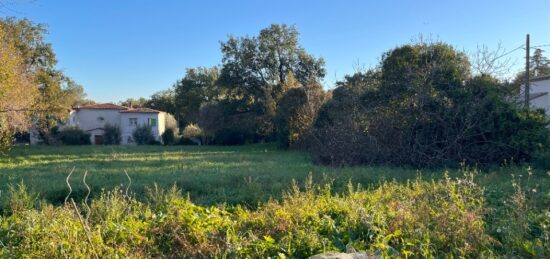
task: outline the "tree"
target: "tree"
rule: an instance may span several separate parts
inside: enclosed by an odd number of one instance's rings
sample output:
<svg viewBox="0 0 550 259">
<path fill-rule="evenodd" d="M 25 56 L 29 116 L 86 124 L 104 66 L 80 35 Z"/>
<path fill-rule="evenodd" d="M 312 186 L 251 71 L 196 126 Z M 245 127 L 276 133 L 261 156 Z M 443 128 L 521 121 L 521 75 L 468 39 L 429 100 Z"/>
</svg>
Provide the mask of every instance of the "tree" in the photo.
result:
<svg viewBox="0 0 550 259">
<path fill-rule="evenodd" d="M 87 99 L 87 95 L 84 90 L 83 86 L 77 83 L 70 78 L 65 77 L 63 83 L 64 83 L 63 90 L 66 99 L 71 103 L 71 107 L 82 106 L 93 104 L 95 103 L 93 100 Z"/>
<path fill-rule="evenodd" d="M 306 141 L 310 139 L 311 129 L 320 107 L 324 101 L 325 95 L 322 87 L 318 84 L 311 84 L 304 86 L 299 85 L 294 79 L 291 73 L 285 83 L 287 89 L 278 104 L 275 122 L 277 139 L 280 147 L 287 148 L 307 148 L 310 143 Z"/>
<path fill-rule="evenodd" d="M 122 106 L 133 108 L 142 108 L 147 107 L 148 100 L 146 98 L 142 97 L 136 99 L 132 98 L 129 98 L 124 101 L 120 101 L 119 104 Z"/>
<path fill-rule="evenodd" d="M 477 75 L 481 75 L 492 76 L 498 78 L 503 78 L 506 76 L 508 76 L 512 65 L 511 58 L 506 56 L 508 52 L 504 49 L 500 43 L 499 43 L 496 48 L 492 50 L 484 45 L 478 46 L 477 51 L 473 54 L 471 58 L 472 62 L 472 66 L 473 72 Z"/>
<path fill-rule="evenodd" d="M 530 77 L 531 79 L 535 77 L 541 76 L 550 75 L 550 61 L 543 54 L 544 51 L 541 49 L 535 49 L 532 57 L 530 63 L 531 70 L 530 71 Z M 520 85 L 524 84 L 526 76 L 525 71 L 520 71 L 522 72 L 517 73 L 512 82 L 513 82 L 512 86 L 515 91 L 516 96 L 523 96 L 523 93 L 520 92 Z"/>
<path fill-rule="evenodd" d="M 145 107 L 162 111 L 172 114 L 176 114 L 175 97 L 175 92 L 173 89 L 170 89 L 166 90 L 160 91 L 152 95 L 144 104 Z"/>
<path fill-rule="evenodd" d="M 536 151 L 543 149 L 548 145 L 548 123 L 543 114 L 534 111 L 528 112 L 510 102 L 510 87 L 489 75 L 471 76 L 469 61 L 464 54 L 443 43 L 421 43 L 402 46 L 385 53 L 378 71 L 347 77 L 333 93 L 333 98 L 321 108 L 315 126 L 314 136 L 317 146 L 312 150 L 320 162 L 336 165 L 349 164 L 382 163 L 399 165 L 428 166 L 447 164 L 457 165 L 458 163 L 479 164 L 499 163 L 505 160 L 528 161 Z"/>
<path fill-rule="evenodd" d="M 11 143 L 12 137 L 15 132 L 28 130 L 30 126 L 30 112 L 29 108 L 34 105 L 38 91 L 38 87 L 33 81 L 31 75 L 27 72 L 23 56 L 19 53 L 14 40 L 6 31 L 6 25 L 0 21 L 0 65 L 0 94 L 0 151 L 5 150 Z"/>
<path fill-rule="evenodd" d="M 198 121 L 199 112 L 200 108 L 203 104 L 217 100 L 219 95 L 217 84 L 219 73 L 218 69 L 215 67 L 209 68 L 200 67 L 196 68 L 187 69 L 185 76 L 174 85 L 174 102 L 175 108 L 174 113 L 179 120 L 181 125 L 186 125 L 194 121 Z"/>
<path fill-rule="evenodd" d="M 51 138 L 49 134 L 50 129 L 68 116 L 68 111 L 75 102 L 76 96 L 71 95 L 74 91 L 75 83 L 60 71 L 55 68 L 57 61 L 53 50 L 51 44 L 45 42 L 44 37 L 47 32 L 43 24 L 36 24 L 26 19 L 19 20 L 14 18 L 7 18 L 5 19 L 0 19 L 0 25 L 3 31 L 3 38 L 9 40 L 22 60 L 22 70 L 38 88 L 38 93 L 34 101 L 31 106 L 26 108 L 28 112 L 32 112 L 33 125 L 43 139 L 48 143 Z M 24 91 L 24 87 L 19 90 Z"/>
<path fill-rule="evenodd" d="M 236 129 L 245 123 L 250 126 L 246 129 L 251 129 L 253 134 L 262 139 L 267 138 L 273 134 L 273 125 L 278 101 L 284 95 L 287 76 L 292 73 L 301 85 L 306 85 L 312 82 L 317 82 L 324 77 L 325 72 L 323 59 L 318 59 L 307 53 L 299 44 L 297 30 L 291 26 L 273 24 L 268 28 L 261 30 L 258 37 L 244 37 L 238 38 L 231 36 L 226 42 L 222 42 L 221 47 L 223 56 L 221 73 L 218 82 L 223 91 L 223 100 L 219 103 L 223 108 L 226 120 L 225 127 Z"/>
<path fill-rule="evenodd" d="M 223 112 L 220 105 L 216 102 L 210 102 L 205 104 L 200 108 L 199 113 L 199 118 L 197 123 L 202 130 L 205 141 L 204 140 L 205 144 L 209 144 L 215 140 L 216 134 L 221 129 L 220 124 L 224 120 L 223 116 Z"/>
<path fill-rule="evenodd" d="M 544 56 L 543 55 L 543 50 L 539 48 L 535 49 L 534 53 L 531 59 L 531 67 L 533 68 L 534 76 L 539 76 L 550 75 L 550 60 Z"/>
</svg>

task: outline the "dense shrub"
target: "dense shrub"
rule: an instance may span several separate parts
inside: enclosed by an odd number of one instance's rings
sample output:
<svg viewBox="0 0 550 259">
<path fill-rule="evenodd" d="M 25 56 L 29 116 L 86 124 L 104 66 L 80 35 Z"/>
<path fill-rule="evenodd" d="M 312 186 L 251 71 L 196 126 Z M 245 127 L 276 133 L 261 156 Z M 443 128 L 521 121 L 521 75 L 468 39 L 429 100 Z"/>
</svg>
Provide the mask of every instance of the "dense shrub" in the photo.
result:
<svg viewBox="0 0 550 259">
<path fill-rule="evenodd" d="M 203 134 L 201 128 L 196 125 L 196 124 L 191 123 L 185 127 L 182 133 L 182 136 L 186 138 L 200 138 L 202 135 Z"/>
<path fill-rule="evenodd" d="M 191 123 L 185 127 L 182 133 L 182 137 L 189 140 L 194 143 L 200 145 L 202 144 L 203 134 L 202 129 L 197 125 L 193 123 Z"/>
<path fill-rule="evenodd" d="M 141 126 L 137 126 L 132 135 L 133 136 L 133 140 L 139 145 L 152 144 L 156 141 L 153 135 L 152 128 L 148 125 L 139 125 Z"/>
<path fill-rule="evenodd" d="M 90 134 L 85 132 L 77 127 L 65 127 L 58 133 L 56 133 L 56 135 L 63 144 L 68 145 L 90 145 L 91 143 Z"/>
<path fill-rule="evenodd" d="M 309 180 L 303 189 L 294 185 L 281 201 L 271 200 L 254 211 L 238 206 L 218 206 L 204 207 L 196 205 L 175 189 L 164 191 L 155 187 L 149 190 L 146 202 L 138 202 L 116 189 L 92 201 L 89 212 L 83 207 L 77 211 L 69 204 L 59 207 L 47 205 L 35 210 L 27 197 L 20 200 L 10 214 L 0 218 L 0 256 L 11 258 L 32 257 L 87 257 L 96 253 L 100 258 L 123 257 L 141 258 L 160 257 L 191 258 L 256 258 L 279 257 L 302 258 L 327 251 L 344 251 L 353 249 L 384 257 L 550 257 L 550 246 L 547 241 L 550 236 L 548 208 L 538 209 L 531 205 L 532 195 L 517 187 L 514 195 L 507 200 L 506 205 L 488 209 L 481 187 L 477 186 L 470 173 L 458 179 L 446 178 L 432 182 L 417 179 L 405 184 L 391 182 L 383 183 L 376 189 L 364 189 L 350 185 L 346 193 L 334 194 L 330 185 L 313 185 Z M 16 195 L 30 196 L 18 189 Z M 84 220 L 84 228 L 79 218 Z"/>
<path fill-rule="evenodd" d="M 312 126 L 318 111 L 324 99 L 324 93 L 321 86 L 316 84 L 312 84 L 304 86 L 288 89 L 279 102 L 275 119 L 275 127 L 277 140 L 280 147 L 287 148 L 308 148 L 309 140 Z"/>
<path fill-rule="evenodd" d="M 105 124 L 104 129 L 104 133 L 103 138 L 104 136 L 104 142 L 102 142 L 106 145 L 118 145 L 120 144 L 122 139 L 121 134 L 120 127 L 116 125 Z"/>
<path fill-rule="evenodd" d="M 198 121 L 197 121 L 199 126 L 203 131 L 204 136 L 207 144 L 214 141 L 215 136 L 220 126 L 220 122 L 224 119 L 223 111 L 222 111 L 220 106 L 216 103 L 208 103 L 200 107 Z"/>
<path fill-rule="evenodd" d="M 318 161 L 326 164 L 341 165 L 374 163 L 379 164 L 411 165 L 419 167 L 442 165 L 457 165 L 463 162 L 470 164 L 493 164 L 511 160 L 517 162 L 530 161 L 534 153 L 546 149 L 549 143 L 548 119 L 539 111 L 527 111 L 512 102 L 510 86 L 486 75 L 472 77 L 469 70 L 469 64 L 466 56 L 443 43 L 407 45 L 394 49 L 385 55 L 378 70 L 361 73 L 346 78 L 334 91 L 332 100 L 323 106 L 318 114 L 313 137 L 315 147 L 311 149 Z"/>
<path fill-rule="evenodd" d="M 162 137 L 162 141 L 164 145 L 172 145 L 176 143 L 176 133 L 175 133 L 173 128 L 166 128 L 161 137 Z"/>
<path fill-rule="evenodd" d="M 179 132 L 178 123 L 178 122 L 175 117 L 171 114 L 166 113 L 164 117 L 165 124 L 165 128 L 169 128 L 173 130 L 175 132 Z"/>
<path fill-rule="evenodd" d="M 250 132 L 232 128 L 224 128 L 219 130 L 216 134 L 215 139 L 215 143 L 221 145 L 241 145 L 246 144 L 247 141 L 252 138 Z"/>
</svg>

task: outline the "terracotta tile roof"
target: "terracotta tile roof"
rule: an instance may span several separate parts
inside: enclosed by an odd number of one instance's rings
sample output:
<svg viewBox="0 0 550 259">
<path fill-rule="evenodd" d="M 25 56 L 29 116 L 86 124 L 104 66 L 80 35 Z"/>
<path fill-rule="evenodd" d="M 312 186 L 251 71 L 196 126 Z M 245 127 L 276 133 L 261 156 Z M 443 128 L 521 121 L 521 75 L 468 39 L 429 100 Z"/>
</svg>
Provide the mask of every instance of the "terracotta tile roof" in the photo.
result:
<svg viewBox="0 0 550 259">
<path fill-rule="evenodd" d="M 110 110 L 127 110 L 128 108 L 126 107 L 110 103 L 106 103 L 102 104 L 96 104 L 78 107 L 73 108 L 77 110 L 80 109 L 91 109 Z"/>
<path fill-rule="evenodd" d="M 124 113 L 160 113 L 160 111 L 148 108 L 134 108 L 132 109 L 122 110 L 119 112 Z"/>
</svg>

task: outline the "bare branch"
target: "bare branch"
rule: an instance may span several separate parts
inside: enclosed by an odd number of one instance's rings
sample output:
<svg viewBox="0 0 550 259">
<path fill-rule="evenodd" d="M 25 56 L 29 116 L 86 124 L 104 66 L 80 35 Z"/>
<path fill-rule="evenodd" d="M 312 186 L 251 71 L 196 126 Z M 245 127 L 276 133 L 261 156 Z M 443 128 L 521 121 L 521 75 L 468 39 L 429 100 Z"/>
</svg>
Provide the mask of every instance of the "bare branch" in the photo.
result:
<svg viewBox="0 0 550 259">
<path fill-rule="evenodd" d="M 485 45 L 478 45 L 475 53 L 471 54 L 472 67 L 474 74 L 479 75 L 489 75 L 498 78 L 504 78 L 509 76 L 511 69 L 515 62 L 512 62 L 512 60 L 508 55 L 517 50 L 521 48 L 523 45 L 510 51 L 508 51 L 503 47 L 501 43 L 498 43 L 496 49 L 492 50 Z"/>
</svg>

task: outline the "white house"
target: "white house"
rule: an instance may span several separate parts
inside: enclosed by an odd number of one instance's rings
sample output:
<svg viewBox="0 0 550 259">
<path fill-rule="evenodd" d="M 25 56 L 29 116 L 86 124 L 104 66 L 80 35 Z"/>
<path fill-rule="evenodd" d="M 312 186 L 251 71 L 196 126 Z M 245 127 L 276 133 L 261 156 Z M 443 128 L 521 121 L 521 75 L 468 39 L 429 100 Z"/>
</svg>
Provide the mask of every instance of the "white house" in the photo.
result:
<svg viewBox="0 0 550 259">
<path fill-rule="evenodd" d="M 549 97 L 550 89 L 550 75 L 541 76 L 530 79 L 530 92 L 529 96 L 530 102 L 530 107 L 535 108 L 544 109 L 547 115 L 550 115 L 550 95 Z M 522 86 L 523 91 L 524 86 Z"/>
<path fill-rule="evenodd" d="M 157 141 L 161 141 L 161 136 L 165 129 L 165 119 L 166 113 L 152 109 L 146 108 L 130 108 L 109 103 L 97 104 L 87 106 L 77 107 L 71 110 L 68 121 L 68 126 L 76 126 L 85 131 L 91 134 L 91 143 L 99 145 L 103 143 L 104 126 L 107 124 L 119 126 L 121 131 L 122 144 L 135 144 L 132 135 L 138 125 L 148 125 L 152 127 L 153 136 Z"/>
</svg>

